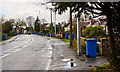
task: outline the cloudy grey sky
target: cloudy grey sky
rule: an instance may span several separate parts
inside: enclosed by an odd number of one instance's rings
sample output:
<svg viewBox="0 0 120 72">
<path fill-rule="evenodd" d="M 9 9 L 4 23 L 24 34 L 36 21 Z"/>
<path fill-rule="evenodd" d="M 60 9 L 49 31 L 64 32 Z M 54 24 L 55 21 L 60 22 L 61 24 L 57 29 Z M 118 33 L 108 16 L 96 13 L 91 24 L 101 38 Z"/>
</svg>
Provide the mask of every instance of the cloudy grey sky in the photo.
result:
<svg viewBox="0 0 120 72">
<path fill-rule="evenodd" d="M 4 16 L 6 18 L 24 18 L 24 19 L 29 16 L 32 16 L 36 18 L 36 16 L 38 16 L 39 15 L 39 11 L 40 11 L 40 18 L 46 18 L 49 23 L 50 21 L 50 12 L 47 8 L 46 10 L 46 6 L 41 6 L 39 2 L 44 2 L 44 0 L 0 0 L 0 16 Z M 58 15 L 58 13 L 56 18 L 57 22 L 60 22 L 65 20 L 69 18 L 69 11 L 67 11 L 67 12 L 61 15 Z M 51 7 L 51 4 L 47 4 L 47 6 Z M 54 21 L 54 13 L 53 15 L 53 23 Z"/>
</svg>

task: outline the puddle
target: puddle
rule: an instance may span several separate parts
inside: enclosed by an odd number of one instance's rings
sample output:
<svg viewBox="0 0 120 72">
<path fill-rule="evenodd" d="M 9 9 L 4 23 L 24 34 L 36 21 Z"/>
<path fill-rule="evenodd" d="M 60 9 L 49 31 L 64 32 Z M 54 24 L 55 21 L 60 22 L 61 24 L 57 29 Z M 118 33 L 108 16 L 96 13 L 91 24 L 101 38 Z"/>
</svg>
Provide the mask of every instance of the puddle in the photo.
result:
<svg viewBox="0 0 120 72">
<path fill-rule="evenodd" d="M 92 65 L 88 65 L 88 67 L 92 67 Z"/>
<path fill-rule="evenodd" d="M 63 59 L 61 60 L 67 62 L 67 65 L 63 67 L 67 68 L 71 68 L 76 66 L 76 63 L 73 62 L 73 59 Z"/>
<path fill-rule="evenodd" d="M 76 66 L 76 64 L 71 62 L 67 62 L 67 66 L 63 66 L 66 68 L 71 68 Z"/>
<path fill-rule="evenodd" d="M 70 59 L 62 59 L 62 61 L 70 61 Z"/>
</svg>

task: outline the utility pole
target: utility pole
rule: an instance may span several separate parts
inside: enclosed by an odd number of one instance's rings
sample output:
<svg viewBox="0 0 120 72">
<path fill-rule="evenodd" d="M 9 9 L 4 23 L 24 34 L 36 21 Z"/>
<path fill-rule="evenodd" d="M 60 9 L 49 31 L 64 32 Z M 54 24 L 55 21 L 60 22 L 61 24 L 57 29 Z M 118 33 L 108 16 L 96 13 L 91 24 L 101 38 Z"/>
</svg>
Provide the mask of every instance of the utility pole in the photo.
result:
<svg viewBox="0 0 120 72">
<path fill-rule="evenodd" d="M 70 13 L 69 11 L 70 20 L 69 18 L 70 22 L 70 48 L 72 45 L 72 7 L 70 7 Z"/>
<path fill-rule="evenodd" d="M 55 36 L 56 34 L 56 11 L 55 13 Z"/>
<path fill-rule="evenodd" d="M 51 24 L 52 22 L 52 8 L 50 8 L 51 20 Z"/>
<path fill-rule="evenodd" d="M 53 8 L 49 8 L 46 4 L 48 3 L 41 3 L 41 5 L 45 5 L 47 9 L 51 10 L 50 11 L 51 17 L 51 23 L 52 25 L 52 14 Z M 51 25 L 51 34 L 51 36 L 53 32 L 52 27 Z"/>
<path fill-rule="evenodd" d="M 40 30 L 41 32 L 41 27 L 40 16 L 40 9 L 39 12 L 39 18 Z"/>
<path fill-rule="evenodd" d="M 81 55 L 81 34 L 80 21 L 80 17 L 78 17 L 77 20 L 77 48 L 78 52 L 77 50 L 77 55 Z"/>
<path fill-rule="evenodd" d="M 52 8 L 48 8 L 50 9 L 51 19 L 51 26 L 52 24 Z M 53 35 L 52 32 L 53 34 L 52 25 L 51 27 L 51 36 Z"/>
</svg>

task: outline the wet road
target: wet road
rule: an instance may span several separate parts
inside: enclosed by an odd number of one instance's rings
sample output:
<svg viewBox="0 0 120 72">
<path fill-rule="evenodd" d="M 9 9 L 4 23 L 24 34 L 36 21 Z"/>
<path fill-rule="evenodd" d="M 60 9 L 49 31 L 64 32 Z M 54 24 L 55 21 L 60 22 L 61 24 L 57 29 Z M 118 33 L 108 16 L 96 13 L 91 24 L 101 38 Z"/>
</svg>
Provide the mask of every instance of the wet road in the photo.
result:
<svg viewBox="0 0 120 72">
<path fill-rule="evenodd" d="M 18 38 L 13 41 L 6 44 L 3 44 L 2 47 L 2 56 L 0 56 L 0 57 L 2 60 L 2 69 L 5 70 L 48 70 L 51 59 L 52 53 L 52 48 L 50 44 L 50 40 L 48 38 L 36 35 L 19 35 Z"/>
<path fill-rule="evenodd" d="M 69 42 L 64 42 L 59 39 L 37 35 L 19 35 L 14 41 L 8 42 L 0 46 L 2 46 L 2 55 L 0 57 L 0 61 L 2 58 L 2 70 L 90 70 L 92 67 L 101 65 L 106 64 L 108 63 L 107 59 L 103 57 L 98 57 L 95 59 L 84 59 L 83 56 L 76 56 L 76 53 L 73 48 L 69 48 Z M 73 66 L 70 65 L 73 64 Z M 72 58 L 72 62 L 71 60 Z M 85 61 L 82 61 L 83 60 Z"/>
</svg>

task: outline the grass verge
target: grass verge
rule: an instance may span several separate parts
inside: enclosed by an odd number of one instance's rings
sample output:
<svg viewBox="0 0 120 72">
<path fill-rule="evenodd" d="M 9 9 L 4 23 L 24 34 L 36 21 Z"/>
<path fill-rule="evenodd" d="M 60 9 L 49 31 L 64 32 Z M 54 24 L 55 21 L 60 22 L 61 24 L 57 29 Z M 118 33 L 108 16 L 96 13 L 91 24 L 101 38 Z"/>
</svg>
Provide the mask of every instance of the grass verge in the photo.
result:
<svg viewBox="0 0 120 72">
<path fill-rule="evenodd" d="M 109 63 L 105 65 L 96 66 L 92 69 L 93 71 L 94 72 L 116 72 L 112 70 L 110 64 Z"/>
<path fill-rule="evenodd" d="M 1 40 L 3 41 L 7 40 L 13 37 L 14 36 L 7 36 L 5 40 Z"/>
<path fill-rule="evenodd" d="M 70 40 L 68 39 L 60 39 L 65 42 L 70 42 Z"/>
</svg>

